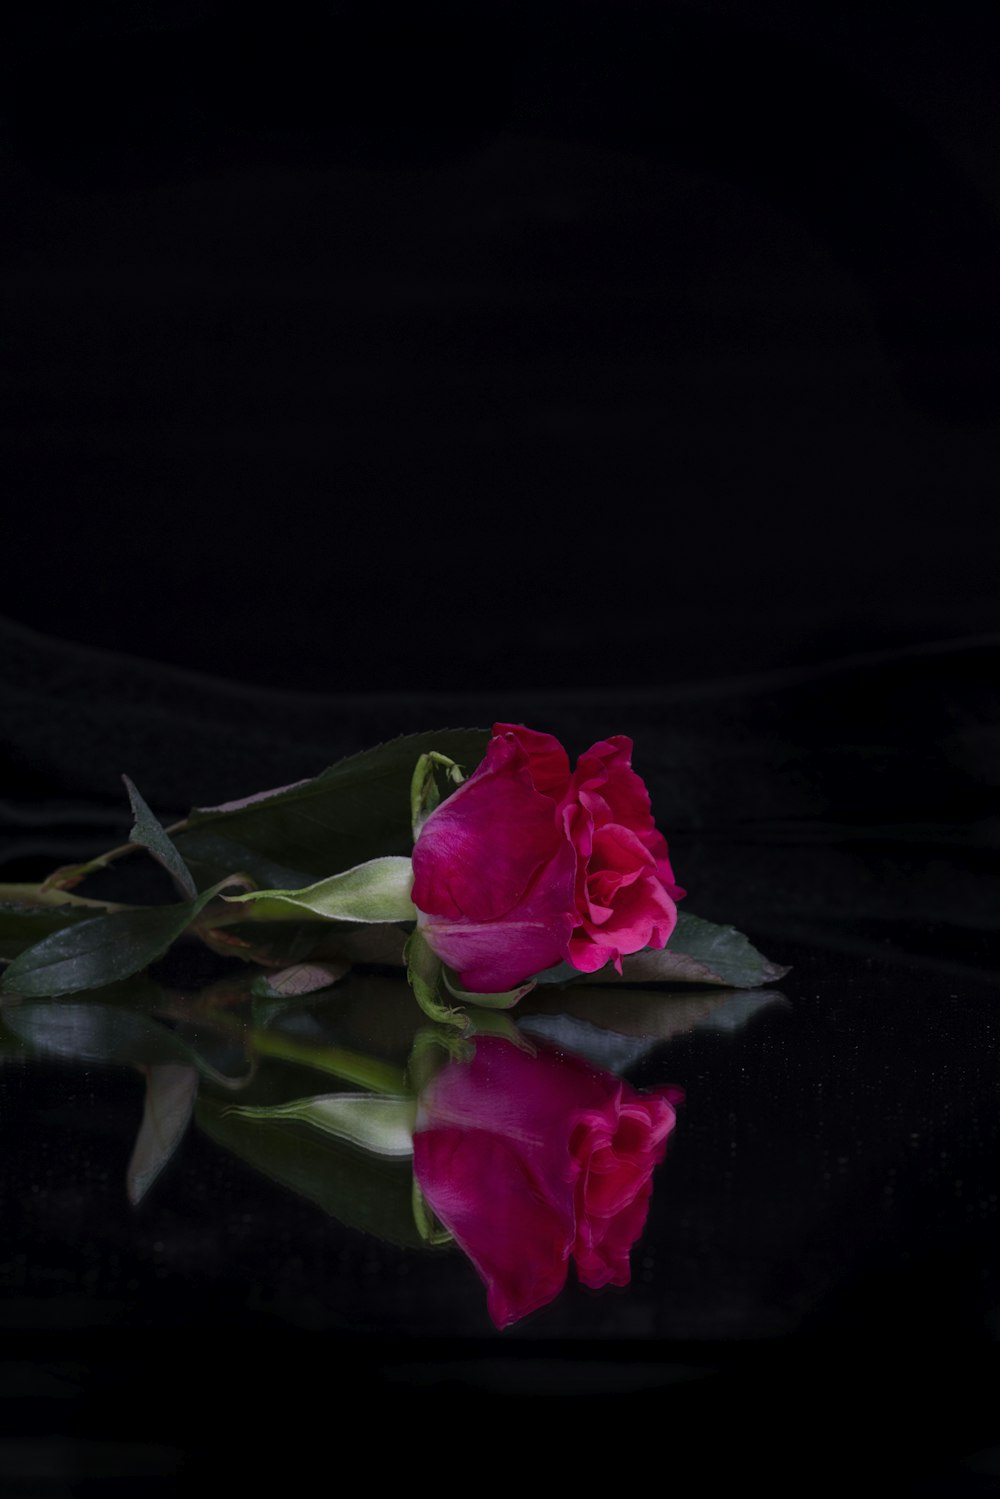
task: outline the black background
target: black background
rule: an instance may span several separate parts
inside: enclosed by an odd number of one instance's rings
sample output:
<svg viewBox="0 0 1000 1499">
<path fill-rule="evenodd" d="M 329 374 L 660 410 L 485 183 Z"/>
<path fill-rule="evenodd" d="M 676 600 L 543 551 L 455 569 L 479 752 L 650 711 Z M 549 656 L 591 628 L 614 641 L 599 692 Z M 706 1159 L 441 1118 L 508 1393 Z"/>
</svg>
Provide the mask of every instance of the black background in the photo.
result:
<svg viewBox="0 0 1000 1499">
<path fill-rule="evenodd" d="M 273 1283 L 283 1210 L 244 1183 L 256 1226 L 239 1257 L 205 1273 L 214 1230 L 200 1207 L 166 1287 L 144 1244 L 202 1179 L 175 1171 L 145 1226 L 127 1213 L 112 1171 L 105 1193 L 40 1194 L 22 1253 L 72 1290 L 90 1237 L 114 1287 L 131 1255 L 141 1282 L 115 1342 L 101 1321 L 114 1299 L 84 1286 L 78 1325 L 61 1301 L 7 1296 L 4 1440 L 37 1436 L 51 1474 L 54 1433 L 100 1435 L 127 1476 L 129 1443 L 166 1432 L 195 1472 L 281 1475 L 330 1458 L 339 1379 L 359 1424 L 374 1390 L 392 1424 L 414 1414 L 407 1458 L 436 1475 L 456 1451 L 449 1413 L 521 1478 L 525 1421 L 562 1473 L 610 1471 L 656 1440 L 712 1466 L 767 1477 L 780 1455 L 801 1492 L 864 1471 L 869 1436 L 893 1493 L 986 1493 L 998 1467 L 996 1039 L 997 487 L 1000 429 L 1000 20 L 980 5 L 621 0 L 559 4 L 248 6 L 213 0 L 9 7 L 3 25 L 3 485 L 7 516 L 0 650 L 5 877 L 30 879 L 127 836 L 120 772 L 127 769 L 161 816 L 282 783 L 403 730 L 511 716 L 558 733 L 574 753 L 605 732 L 629 732 L 694 912 L 736 925 L 785 963 L 794 1045 L 750 1030 L 731 1052 L 690 1045 L 688 1156 L 657 1212 L 670 1230 L 687 1181 L 694 1237 L 688 1313 L 711 1317 L 734 1265 L 761 1269 L 760 1307 L 807 1306 L 800 1339 L 695 1349 L 625 1335 L 620 1345 L 548 1342 L 558 1321 L 504 1343 L 475 1321 L 473 1354 L 520 1393 L 515 1414 L 487 1411 L 465 1349 L 402 1333 L 396 1347 L 330 1329 L 328 1368 L 287 1309 L 252 1318 L 246 1286 Z M 636 1401 L 625 1377 L 614 1401 L 545 1392 L 551 1351 L 614 1390 L 622 1361 L 701 1358 L 729 1372 L 718 1385 Z M 96 1107 L 44 1156 L 25 1124 L 10 1183 L 9 1250 L 31 1181 L 71 1182 L 107 1121 Z M 327 1221 L 301 1215 L 311 1266 L 300 1291 L 352 1305 L 350 1275 L 329 1276 Z M 79 1398 L 59 1424 L 36 1374 L 72 1364 Z M 879 1217 L 885 1162 L 902 1184 L 889 1217 Z M 218 1403 L 228 1388 L 241 1416 L 219 1436 Z M 223 1225 L 244 1188 L 214 1204 Z"/>
<path fill-rule="evenodd" d="M 997 630 L 995 492 L 1000 384 L 1000 114 L 992 74 L 1000 25 L 986 7 L 768 3 L 374 4 L 251 7 L 214 0 L 76 5 L 41 0 L 8 11 L 4 52 L 4 487 L 9 507 L 3 612 L 56 636 L 267 685 L 319 689 L 656 686 Z"/>
</svg>

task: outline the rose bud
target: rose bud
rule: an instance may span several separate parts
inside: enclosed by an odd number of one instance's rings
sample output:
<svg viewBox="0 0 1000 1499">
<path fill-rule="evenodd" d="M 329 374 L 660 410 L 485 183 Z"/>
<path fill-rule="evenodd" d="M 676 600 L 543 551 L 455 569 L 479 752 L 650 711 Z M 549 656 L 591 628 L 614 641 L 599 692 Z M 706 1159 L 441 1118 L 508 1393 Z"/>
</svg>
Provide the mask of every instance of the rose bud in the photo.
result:
<svg viewBox="0 0 1000 1499">
<path fill-rule="evenodd" d="M 422 933 L 433 950 L 457 973 L 461 987 L 479 993 L 504 992 L 564 960 L 580 971 L 592 972 L 612 961 L 620 972 L 622 955 L 666 944 L 676 922 L 676 901 L 685 894 L 674 881 L 665 838 L 655 827 L 645 784 L 631 767 L 632 740 L 620 735 L 597 743 L 582 755 L 572 775 L 566 751 L 553 736 L 516 725 L 496 724 L 484 759 L 471 776 L 426 818 L 413 850 L 413 899 Z"/>
</svg>

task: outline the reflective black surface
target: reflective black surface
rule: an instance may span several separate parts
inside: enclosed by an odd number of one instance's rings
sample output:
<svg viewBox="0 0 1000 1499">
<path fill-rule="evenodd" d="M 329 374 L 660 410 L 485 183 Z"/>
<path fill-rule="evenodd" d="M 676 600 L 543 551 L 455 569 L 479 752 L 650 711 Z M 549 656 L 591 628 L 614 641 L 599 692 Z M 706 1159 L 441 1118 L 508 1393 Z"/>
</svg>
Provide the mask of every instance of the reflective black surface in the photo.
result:
<svg viewBox="0 0 1000 1499">
<path fill-rule="evenodd" d="M 366 1419 L 418 1446 L 444 1431 L 488 1430 L 489 1465 L 516 1473 L 519 1445 L 539 1437 L 567 1473 L 621 1468 L 641 1445 L 713 1482 L 752 1467 L 790 1485 L 860 1478 L 902 1493 L 988 1493 L 998 1442 L 1000 1254 L 992 842 L 993 646 L 849 665 L 816 680 L 779 678 L 685 697 L 635 696 L 589 706 L 536 695 L 497 706 L 564 736 L 628 728 L 694 911 L 734 920 L 791 973 L 741 1007 L 698 993 L 658 999 L 643 990 L 603 1015 L 563 996 L 530 997 L 514 1016 L 527 1034 L 587 1053 L 642 1092 L 670 1083 L 685 1091 L 625 1286 L 588 1291 L 573 1276 L 557 1298 L 500 1332 L 490 1323 L 482 1280 L 462 1253 L 367 1234 L 330 1215 L 330 1198 L 281 1185 L 195 1122 L 137 1207 L 127 1199 L 126 1175 L 144 1107 L 140 1072 L 35 1054 L 7 1057 L 0 1073 L 4 1135 L 4 1462 L 12 1482 L 76 1483 L 75 1492 L 168 1492 L 194 1475 L 270 1477 L 333 1459 L 344 1430 Z M 209 688 L 84 654 L 74 664 L 94 703 L 130 673 L 173 708 L 152 751 L 138 727 L 153 712 L 126 700 L 104 730 L 152 800 L 183 778 L 218 786 L 202 763 L 214 726 L 195 737 L 184 714 Z M 280 1022 L 403 1065 L 417 1020 L 399 980 L 360 973 Z M 284 701 L 285 725 L 312 723 L 307 748 L 288 735 L 286 778 L 317 766 L 315 742 L 346 750 L 396 727 L 483 716 L 479 700 Z M 81 757 L 10 805 L 10 876 L 28 877 L 84 841 L 36 811 L 63 808 L 91 838 L 88 815 L 128 822 L 96 793 L 82 724 Z M 281 755 L 278 733 L 268 742 L 233 742 L 228 792 L 265 785 Z M 193 994 L 229 971 L 198 949 L 179 949 L 169 983 Z M 53 651 L 15 632 L 6 658 L 12 683 L 32 653 L 37 683 Z M 229 688 L 213 697 L 219 722 L 278 704 Z M 39 735 L 66 710 L 66 698 L 34 713 L 25 735 Z M 142 880 L 137 868 L 107 873 L 105 894 Z M 584 1454 L 566 1433 L 600 1433 Z"/>
<path fill-rule="evenodd" d="M 902 1483 L 992 1445 L 1000 1309 L 995 990 L 984 982 L 935 978 L 913 965 L 793 948 L 794 981 L 736 1030 L 701 1025 L 651 1047 L 625 1074 L 640 1089 L 670 1080 L 686 1090 L 666 1160 L 657 1168 L 648 1224 L 634 1252 L 632 1285 L 595 1292 L 571 1283 L 557 1300 L 499 1334 L 490 1325 L 482 1284 L 461 1254 L 394 1245 L 341 1224 L 321 1206 L 268 1179 L 194 1126 L 139 1207 L 126 1199 L 125 1175 L 143 1107 L 139 1073 L 46 1060 L 7 1060 L 3 1070 L 5 1220 L 18 1225 L 2 1263 L 9 1445 L 5 1461 L 15 1463 L 26 1432 L 47 1443 L 53 1427 L 72 1439 L 65 1461 L 86 1466 L 99 1436 L 117 1445 L 109 1470 L 151 1477 L 152 1453 L 130 1453 L 136 1425 L 187 1463 L 205 1461 L 226 1427 L 205 1411 L 217 1376 L 241 1402 L 260 1399 L 295 1424 L 307 1449 L 322 1443 L 302 1415 L 326 1399 L 376 1406 L 391 1423 L 497 1396 L 532 1424 L 540 1414 L 527 1398 L 611 1405 L 608 1421 L 652 1419 L 708 1474 L 729 1462 L 713 1431 L 762 1451 L 778 1423 L 782 1454 L 839 1438 L 829 1462 L 858 1461 L 861 1431 L 875 1443 L 864 1459 Z M 326 1006 L 358 1045 L 375 1033 L 346 979 L 344 993 Z M 289 1366 L 303 1384 L 290 1391 Z"/>
</svg>

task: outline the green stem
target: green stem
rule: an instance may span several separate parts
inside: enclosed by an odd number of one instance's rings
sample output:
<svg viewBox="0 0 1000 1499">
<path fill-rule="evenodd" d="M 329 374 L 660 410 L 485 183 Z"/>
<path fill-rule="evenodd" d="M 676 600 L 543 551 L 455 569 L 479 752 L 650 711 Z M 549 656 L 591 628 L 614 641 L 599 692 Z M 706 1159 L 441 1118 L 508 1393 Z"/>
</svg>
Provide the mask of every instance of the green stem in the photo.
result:
<svg viewBox="0 0 1000 1499">
<path fill-rule="evenodd" d="M 102 869 L 121 858 L 134 853 L 144 845 L 127 841 L 81 864 L 60 866 L 49 874 L 39 888 L 45 893 L 69 889 L 79 883 L 89 875 Z M 185 818 L 163 830 L 169 836 L 188 829 L 189 819 Z"/>
<path fill-rule="evenodd" d="M 0 883 L 0 902 L 46 909 L 55 909 L 66 906 L 92 909 L 96 912 L 109 913 L 137 908 L 128 905 L 73 895 L 66 890 L 52 887 L 46 881 L 41 883 Z"/>
</svg>

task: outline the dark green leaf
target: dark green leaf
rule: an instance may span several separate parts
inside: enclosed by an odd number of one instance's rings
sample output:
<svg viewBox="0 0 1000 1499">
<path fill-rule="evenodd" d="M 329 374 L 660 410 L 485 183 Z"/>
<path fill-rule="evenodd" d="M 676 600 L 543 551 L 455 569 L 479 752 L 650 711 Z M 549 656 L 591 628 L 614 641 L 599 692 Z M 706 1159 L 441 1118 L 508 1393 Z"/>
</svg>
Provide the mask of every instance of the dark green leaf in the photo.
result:
<svg viewBox="0 0 1000 1499">
<path fill-rule="evenodd" d="M 129 797 L 134 819 L 134 824 L 129 835 L 129 842 L 147 848 L 172 877 L 183 895 L 192 901 L 197 895 L 197 888 L 190 872 L 168 835 L 154 815 L 128 775 L 122 775 Z"/>
<path fill-rule="evenodd" d="M 3 902 L 0 906 L 0 960 L 11 961 L 47 936 L 83 922 L 94 920 L 100 908 L 95 906 L 64 904 L 55 906 L 25 905 Z"/>
<path fill-rule="evenodd" d="M 273 1180 L 313 1202 L 340 1222 L 400 1246 L 417 1248 L 423 1245 L 412 1212 L 412 1172 L 410 1164 L 377 1157 L 314 1131 L 296 1121 L 250 1119 L 203 1097 L 196 1106 L 196 1121 L 212 1139 Z"/>
<path fill-rule="evenodd" d="M 95 918 L 54 933 L 20 955 L 6 971 L 0 984 L 0 991 L 32 999 L 74 993 L 115 983 L 140 971 L 161 956 L 179 938 L 206 904 L 225 886 L 225 881 L 193 900 L 176 905 L 129 910 Z"/>
<path fill-rule="evenodd" d="M 623 959 L 623 978 L 626 983 L 673 982 L 678 981 L 721 985 L 732 988 L 754 988 L 777 980 L 789 972 L 788 968 L 770 961 L 754 948 L 746 937 L 731 926 L 718 925 L 688 913 L 681 913 L 667 947 L 661 950 L 648 949 Z M 602 982 L 612 976 L 606 968 L 600 976 Z"/>
<path fill-rule="evenodd" d="M 259 886 L 269 888 L 292 888 L 302 883 L 306 872 L 273 861 L 241 843 L 234 837 L 227 836 L 227 829 L 225 823 L 218 825 L 197 826 L 176 835 L 179 845 L 183 847 L 186 861 L 205 885 L 229 872 L 247 872 Z"/>
<path fill-rule="evenodd" d="M 402 737 L 339 762 L 311 780 L 215 808 L 194 808 L 173 842 L 196 870 L 200 883 L 221 878 L 237 869 L 249 873 L 260 885 L 295 885 L 289 874 L 320 879 L 381 856 L 409 854 L 412 847 L 410 790 L 413 773 L 420 756 L 433 750 L 447 756 L 469 772 L 482 760 L 490 736 L 487 730 L 444 730 Z M 207 830 L 225 842 L 206 846 L 202 837 Z M 240 856 L 232 860 L 224 843 L 238 844 Z M 287 872 L 278 882 L 271 877 L 276 864 Z"/>
</svg>

